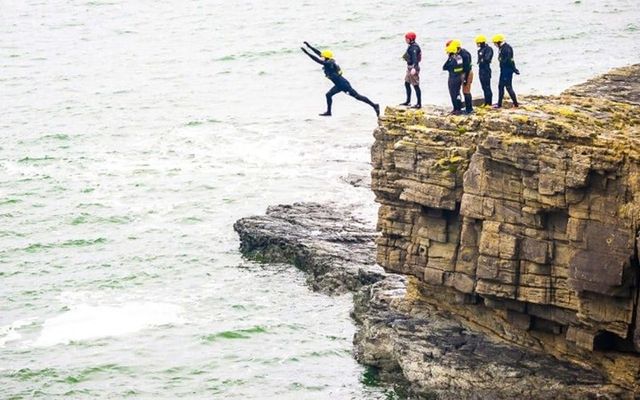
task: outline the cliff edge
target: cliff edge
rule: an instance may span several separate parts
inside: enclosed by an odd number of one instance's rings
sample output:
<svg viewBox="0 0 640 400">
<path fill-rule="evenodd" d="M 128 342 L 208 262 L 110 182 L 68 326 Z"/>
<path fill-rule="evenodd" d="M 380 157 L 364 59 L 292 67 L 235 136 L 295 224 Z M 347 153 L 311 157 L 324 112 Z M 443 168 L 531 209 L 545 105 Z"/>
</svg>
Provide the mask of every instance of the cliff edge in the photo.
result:
<svg viewBox="0 0 640 400">
<path fill-rule="evenodd" d="M 496 111 L 481 109 L 471 116 L 452 116 L 437 107 L 416 111 L 389 107 L 374 134 L 372 184 L 379 207 L 377 260 L 387 271 L 412 276 L 410 292 L 418 293 L 419 301 L 449 314 L 464 325 L 511 343 L 601 371 L 606 380 L 632 393 L 640 394 L 640 266 L 638 262 L 640 218 L 640 64 L 619 69 L 569 89 L 557 97 L 523 97 L 521 108 Z"/>
</svg>

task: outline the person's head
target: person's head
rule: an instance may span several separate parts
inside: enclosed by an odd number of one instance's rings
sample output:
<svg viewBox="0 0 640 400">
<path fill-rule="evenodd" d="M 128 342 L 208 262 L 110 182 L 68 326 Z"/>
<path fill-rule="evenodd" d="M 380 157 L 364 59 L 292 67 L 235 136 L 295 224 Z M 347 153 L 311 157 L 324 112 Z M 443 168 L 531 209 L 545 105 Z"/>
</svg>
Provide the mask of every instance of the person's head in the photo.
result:
<svg viewBox="0 0 640 400">
<path fill-rule="evenodd" d="M 415 42 L 417 36 L 416 33 L 412 32 L 407 32 L 405 35 L 405 42 L 408 44 Z"/>
<path fill-rule="evenodd" d="M 505 41 L 505 36 L 502 34 L 497 34 L 493 36 L 492 41 L 496 47 L 500 48 Z"/>
<path fill-rule="evenodd" d="M 321 51 L 321 57 L 325 59 L 325 60 L 329 60 L 333 59 L 333 54 L 331 50 L 325 49 Z"/>
<path fill-rule="evenodd" d="M 486 45 L 487 40 L 485 36 L 483 35 L 479 35 L 475 38 L 475 42 L 479 48 L 483 46 Z"/>
<path fill-rule="evenodd" d="M 453 50 L 453 54 L 458 53 L 461 48 L 461 44 L 460 40 L 456 39 L 452 39 L 452 40 L 447 41 L 445 47 L 447 51 L 447 53 L 452 54 L 448 52 L 450 49 Z"/>
</svg>

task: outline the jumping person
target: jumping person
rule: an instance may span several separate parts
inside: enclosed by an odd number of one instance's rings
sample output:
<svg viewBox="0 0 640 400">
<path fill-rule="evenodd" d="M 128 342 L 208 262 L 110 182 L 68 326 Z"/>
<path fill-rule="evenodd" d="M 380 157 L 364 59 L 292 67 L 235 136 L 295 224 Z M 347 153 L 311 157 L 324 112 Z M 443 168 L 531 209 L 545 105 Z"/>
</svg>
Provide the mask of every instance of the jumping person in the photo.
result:
<svg viewBox="0 0 640 400">
<path fill-rule="evenodd" d="M 491 88 L 491 64 L 493 56 L 493 49 L 486 43 L 488 39 L 483 35 L 478 35 L 475 39 L 478 49 L 477 53 L 478 55 L 478 61 L 479 77 L 484 95 L 484 106 L 491 106 L 492 104 L 493 94 Z"/>
<path fill-rule="evenodd" d="M 448 87 L 453 107 L 452 114 L 458 115 L 462 113 L 462 104 L 460 92 L 462 86 L 464 69 L 463 64 L 463 60 L 460 54 L 458 54 L 459 47 L 451 41 L 447 46 L 445 50 L 448 56 L 447 60 L 443 66 L 443 70 L 448 71 L 449 72 L 448 83 Z"/>
<path fill-rule="evenodd" d="M 417 103 L 411 108 L 421 109 L 421 90 L 419 86 L 419 74 L 420 70 L 419 63 L 421 60 L 421 50 L 418 44 L 415 42 L 416 38 L 416 34 L 413 32 L 409 32 L 405 34 L 405 41 L 408 45 L 408 47 L 402 58 L 407 62 L 407 68 L 405 78 L 406 101 L 399 105 L 406 106 L 410 106 L 411 100 L 411 87 L 412 85 L 416 93 Z"/>
<path fill-rule="evenodd" d="M 506 89 L 512 101 L 514 108 L 519 106 L 512 84 L 513 74 L 519 75 L 520 73 L 516 67 L 513 57 L 514 56 L 512 47 L 505 42 L 505 36 L 502 34 L 497 34 L 493 36 L 492 40 L 495 46 L 499 48 L 499 62 L 500 66 L 499 91 L 498 103 L 493 108 L 501 108 L 504 96 L 504 90 Z"/>
<path fill-rule="evenodd" d="M 342 76 L 342 72 L 340 68 L 333 58 L 333 53 L 329 50 L 318 50 L 305 41 L 304 44 L 318 56 L 309 53 L 303 46 L 301 50 L 317 63 L 322 65 L 326 77 L 333 82 L 334 86 L 326 93 L 327 111 L 318 115 L 323 116 L 332 116 L 332 98 L 336 93 L 345 92 L 356 99 L 370 105 L 375 111 L 378 117 L 380 110 L 379 105 L 374 103 L 366 97 L 361 95 L 351 87 L 349 81 Z"/>
</svg>

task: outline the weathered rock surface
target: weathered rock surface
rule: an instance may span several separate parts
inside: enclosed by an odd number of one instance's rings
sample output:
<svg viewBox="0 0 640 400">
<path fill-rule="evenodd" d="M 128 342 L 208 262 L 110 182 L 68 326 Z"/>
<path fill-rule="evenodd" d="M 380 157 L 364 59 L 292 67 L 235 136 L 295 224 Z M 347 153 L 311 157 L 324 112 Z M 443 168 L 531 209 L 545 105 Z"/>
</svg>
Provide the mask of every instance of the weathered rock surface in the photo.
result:
<svg viewBox="0 0 640 400">
<path fill-rule="evenodd" d="M 374 240 L 377 235 L 373 228 L 353 215 L 348 209 L 334 205 L 323 205 L 315 203 L 296 203 L 292 205 L 281 205 L 269 207 L 265 216 L 258 216 L 241 219 L 234 224 L 234 228 L 239 235 L 241 252 L 248 257 L 264 261 L 290 263 L 307 272 L 309 284 L 316 290 L 331 293 L 341 293 L 358 289 L 363 285 L 370 284 L 385 277 L 384 271 L 375 262 L 375 245 Z"/>
<path fill-rule="evenodd" d="M 613 389 L 603 385 L 604 380 L 600 373 L 529 351 L 520 346 L 501 343 L 480 332 L 472 332 L 449 314 L 421 301 L 414 284 L 409 286 L 411 293 L 407 294 L 407 279 L 402 276 L 384 273 L 381 268 L 374 265 L 375 231 L 342 207 L 298 202 L 294 205 L 270 207 L 266 215 L 239 220 L 234 226 L 241 238 L 241 251 L 248 256 L 271 262 L 291 262 L 309 273 L 309 281 L 314 289 L 332 293 L 348 290 L 356 291 L 353 315 L 360 327 L 354 340 L 358 361 L 383 370 L 383 378 L 408 389 L 411 398 L 472 399 L 530 398 L 535 399 L 570 398 L 595 392 L 610 394 L 602 398 L 612 398 Z"/>
<path fill-rule="evenodd" d="M 417 111 L 387 109 L 374 135 L 372 188 L 380 205 L 377 261 L 389 271 L 417 277 L 420 300 L 487 334 L 602 371 L 605 380 L 640 395 L 640 311 L 638 305 L 639 288 L 640 154 L 640 64 L 608 74 L 568 90 L 560 96 L 523 98 L 524 107 L 496 112 L 480 109 L 470 117 L 448 116 L 444 110 L 433 108 Z M 424 376 L 416 379 L 437 382 L 439 378 Z"/>
<path fill-rule="evenodd" d="M 599 372 L 585 368 L 493 339 L 486 335 L 469 329 L 446 312 L 418 300 L 419 296 L 407 292 L 407 286 L 404 279 L 392 276 L 362 289 L 355 296 L 354 316 L 361 326 L 354 340 L 358 360 L 365 364 L 379 367 L 384 371 L 401 377 L 400 381 L 408 381 L 411 398 L 448 400 L 469 399 L 560 399 L 618 398 L 624 395 L 618 388 L 603 385 L 604 380 Z M 409 292 L 416 289 L 410 283 Z"/>
<path fill-rule="evenodd" d="M 640 75 L 638 71 L 640 64 L 615 69 L 606 74 L 593 78 L 582 84 L 577 85 L 565 91 L 564 94 L 582 97 L 604 98 L 610 100 L 618 102 L 640 105 Z"/>
<path fill-rule="evenodd" d="M 342 181 L 354 187 L 362 188 L 366 188 L 371 189 L 371 175 L 360 175 L 349 173 L 348 175 L 341 177 Z"/>
</svg>

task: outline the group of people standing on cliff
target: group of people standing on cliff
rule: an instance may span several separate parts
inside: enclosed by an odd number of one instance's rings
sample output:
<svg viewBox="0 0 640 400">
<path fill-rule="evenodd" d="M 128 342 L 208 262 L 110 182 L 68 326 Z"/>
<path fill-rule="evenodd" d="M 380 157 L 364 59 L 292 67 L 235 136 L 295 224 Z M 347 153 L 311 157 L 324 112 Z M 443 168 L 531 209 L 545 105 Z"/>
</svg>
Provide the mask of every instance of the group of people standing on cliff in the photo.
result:
<svg viewBox="0 0 640 400">
<path fill-rule="evenodd" d="M 500 70 L 498 89 L 498 102 L 492 105 L 493 97 L 491 86 L 491 79 L 492 75 L 491 64 L 494 54 L 493 50 L 487 43 L 485 35 L 480 35 L 475 38 L 477 48 L 479 77 L 484 96 L 484 107 L 502 108 L 505 89 L 508 93 L 515 108 L 519 105 L 512 83 L 514 74 L 520 75 L 514 61 L 514 55 L 512 47 L 507 43 L 503 34 L 497 34 L 493 36 L 492 41 L 499 51 L 498 57 Z M 470 52 L 463 48 L 461 42 L 455 38 L 446 42 L 445 49 L 447 59 L 443 66 L 443 70 L 448 72 L 448 87 L 453 109 L 451 113 L 456 115 L 473 113 L 471 86 L 474 77 L 472 57 Z M 334 85 L 326 94 L 327 110 L 320 116 L 332 116 L 332 99 L 334 95 L 343 92 L 371 106 L 379 117 L 380 107 L 368 98 L 359 94 L 342 75 L 342 71 L 334 59 L 333 54 L 330 50 L 319 50 L 305 41 L 301 50 L 317 63 L 322 65 L 325 75 Z M 405 79 L 406 100 L 399 105 L 418 109 L 422 107 L 422 102 L 420 84 L 420 63 L 422 59 L 421 47 L 416 43 L 417 35 L 413 32 L 407 32 L 404 38 L 408 46 L 403 56 L 407 64 Z M 416 97 L 416 103 L 411 105 L 412 87 Z"/>
</svg>

